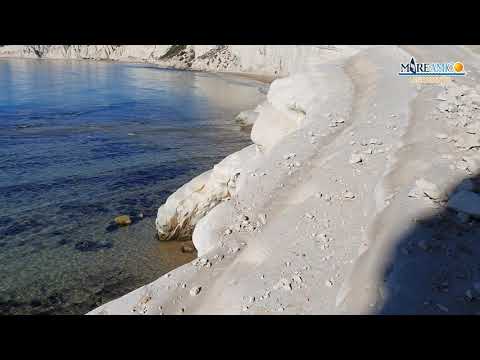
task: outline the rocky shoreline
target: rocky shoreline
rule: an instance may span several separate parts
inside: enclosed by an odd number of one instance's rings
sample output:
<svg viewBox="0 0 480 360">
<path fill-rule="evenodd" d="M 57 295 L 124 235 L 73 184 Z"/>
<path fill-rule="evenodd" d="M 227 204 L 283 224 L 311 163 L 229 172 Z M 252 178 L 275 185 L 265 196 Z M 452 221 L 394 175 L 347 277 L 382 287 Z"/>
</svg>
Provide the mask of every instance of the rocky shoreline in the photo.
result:
<svg viewBox="0 0 480 360">
<path fill-rule="evenodd" d="M 229 46 L 177 49 L 172 56 L 200 70 L 256 72 L 281 77 L 272 82 L 265 101 L 239 119 L 252 125 L 252 145 L 227 157 L 213 168 L 180 188 L 159 208 L 156 225 L 161 239 L 192 235 L 199 258 L 124 296 L 99 307 L 88 314 L 471 314 L 480 312 L 480 270 L 474 260 L 480 255 L 478 209 L 480 149 L 478 126 L 479 60 L 463 48 L 451 46 L 244 46 Z M 455 79 L 443 85 L 416 85 L 396 76 L 400 65 L 414 56 L 419 61 L 463 61 L 468 77 Z"/>
<path fill-rule="evenodd" d="M 478 135 L 465 133 L 464 127 L 474 128 L 478 117 L 475 107 L 478 61 L 459 48 L 377 46 L 373 47 L 347 47 L 307 55 L 289 76 L 272 82 L 266 102 L 257 107 L 251 135 L 254 145 L 228 157 L 208 173 L 202 175 L 180 189 L 158 210 L 157 229 L 166 236 L 183 231 L 193 231 L 193 241 L 198 251 L 198 259 L 121 298 L 97 308 L 90 314 L 361 314 L 476 313 L 480 309 L 477 301 L 480 275 L 474 260 L 480 249 L 475 237 L 480 233 L 474 206 L 478 184 Z M 468 78 L 455 80 L 445 85 L 447 93 L 442 96 L 442 86 L 418 86 L 394 77 L 400 64 L 413 55 L 423 61 L 448 58 L 461 59 L 470 71 Z"/>
</svg>

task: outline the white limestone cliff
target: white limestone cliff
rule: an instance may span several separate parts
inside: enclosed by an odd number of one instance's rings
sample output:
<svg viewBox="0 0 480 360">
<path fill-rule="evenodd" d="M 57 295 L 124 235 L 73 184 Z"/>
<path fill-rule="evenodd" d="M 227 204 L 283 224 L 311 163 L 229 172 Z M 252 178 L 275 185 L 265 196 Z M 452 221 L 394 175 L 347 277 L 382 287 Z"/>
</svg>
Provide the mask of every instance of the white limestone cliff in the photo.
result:
<svg viewBox="0 0 480 360">
<path fill-rule="evenodd" d="M 203 175 L 174 194 L 168 206 L 160 208 L 157 225 L 161 228 L 173 219 L 185 219 L 199 253 L 199 258 L 122 297 L 93 310 L 90 314 L 411 314 L 478 313 L 480 274 L 475 260 L 480 254 L 476 207 L 479 185 L 478 173 L 479 149 L 477 123 L 480 115 L 478 78 L 479 58 L 460 47 L 414 46 L 337 47 L 333 49 L 267 47 L 266 53 L 290 54 L 296 61 L 282 57 L 282 66 L 274 58 L 258 65 L 254 56 L 245 58 L 232 46 L 225 58 L 235 57 L 226 69 L 250 71 L 258 67 L 260 73 L 276 71 L 289 76 L 273 81 L 266 101 L 255 109 L 257 116 L 252 129 L 253 145 L 234 156 L 225 159 L 217 169 Z M 446 84 L 420 87 L 397 75 L 400 63 L 409 61 L 412 55 L 420 61 L 462 59 L 469 75 Z M 190 209 L 199 210 L 189 219 Z M 235 186 L 228 185 L 233 177 Z"/>
<path fill-rule="evenodd" d="M 478 209 L 480 158 L 480 86 L 480 60 L 477 52 L 466 47 L 448 46 L 284 46 L 190 45 L 168 47 L 158 61 L 163 66 L 214 71 L 239 72 L 275 76 L 265 101 L 243 117 L 253 124 L 251 136 L 254 144 L 226 158 L 212 169 L 189 182 L 171 196 L 158 212 L 157 228 L 164 239 L 191 235 L 200 257 L 137 289 L 94 310 L 90 314 L 479 314 L 480 272 L 476 259 L 480 256 Z M 443 85 L 416 85 L 397 75 L 401 63 L 408 62 L 412 56 L 421 62 L 463 60 L 467 74 Z M 20 50 L 9 48 L 0 51 L 12 53 Z"/>
<path fill-rule="evenodd" d="M 311 87 L 315 81 L 322 81 L 322 78 L 316 79 L 310 74 L 301 72 L 310 68 L 309 59 L 314 58 L 332 59 L 338 56 L 329 49 L 318 47 L 284 46 L 279 48 L 270 55 L 266 52 L 269 47 L 245 46 L 242 51 L 236 50 L 237 63 L 229 62 L 235 50 L 230 51 L 228 47 L 214 47 L 221 52 L 217 55 L 222 59 L 220 63 L 227 63 L 233 67 L 242 62 L 248 71 L 264 74 L 280 71 L 284 74 L 289 72 L 289 66 L 298 73 L 289 77 L 277 80 L 273 82 L 267 95 L 267 100 L 256 108 L 251 137 L 256 146 L 249 147 L 226 158 L 211 171 L 201 175 L 179 189 L 159 209 L 156 224 L 160 239 L 166 240 L 178 237 L 187 237 L 192 235 L 193 230 L 198 222 L 208 211 L 221 202 L 235 195 L 238 190 L 234 185 L 238 176 L 244 172 L 246 164 L 267 152 L 285 136 L 303 127 L 312 106 L 317 105 L 320 100 Z M 208 237 L 193 236 L 193 241 L 200 255 L 211 248 Z M 248 56 L 249 52 L 257 53 L 260 48 L 265 58 L 252 61 L 256 56 Z M 246 56 L 245 62 L 239 60 L 242 53 Z M 242 71 L 241 67 L 236 67 L 234 71 Z M 210 51 L 203 49 L 205 55 Z M 223 51 L 228 51 L 226 58 Z M 250 114 L 250 121 L 254 118 Z"/>
<path fill-rule="evenodd" d="M 0 48 L 0 57 L 22 57 L 52 59 L 79 59 L 102 60 L 137 61 L 145 61 L 154 62 L 163 56 L 171 46 L 169 45 L 130 45 L 126 46 L 120 45 L 24 45 L 20 46 L 16 45 L 7 45 Z"/>
<path fill-rule="evenodd" d="M 20 57 L 54 59 L 79 59 L 146 62 L 183 69 L 232 72 L 250 73 L 259 75 L 284 76 L 296 71 L 302 66 L 302 60 L 322 49 L 330 49 L 334 51 L 335 47 L 327 46 L 291 46 L 269 45 L 19 45 L 5 45 L 0 47 L 0 57 Z"/>
</svg>

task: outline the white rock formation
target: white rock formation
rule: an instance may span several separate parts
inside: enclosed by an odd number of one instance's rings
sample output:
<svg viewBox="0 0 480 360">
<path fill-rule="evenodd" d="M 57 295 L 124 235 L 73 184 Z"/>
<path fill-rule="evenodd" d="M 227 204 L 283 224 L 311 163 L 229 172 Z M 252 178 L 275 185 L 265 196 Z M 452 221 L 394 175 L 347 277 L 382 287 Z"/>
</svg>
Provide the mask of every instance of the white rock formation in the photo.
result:
<svg viewBox="0 0 480 360">
<path fill-rule="evenodd" d="M 249 126 L 253 125 L 258 117 L 258 112 L 254 110 L 245 110 L 238 114 L 235 118 L 238 122 L 245 126 Z"/>
<path fill-rule="evenodd" d="M 22 57 L 56 59 L 82 59 L 145 62 L 185 69 L 250 73 L 258 75 L 285 76 L 302 68 L 305 59 L 327 49 L 335 52 L 335 48 L 328 46 L 291 46 L 263 45 L 19 45 L 5 45 L 0 47 L 0 57 Z"/>
<path fill-rule="evenodd" d="M 458 46 L 376 46 L 372 47 L 264 46 L 211 45 L 201 46 L 169 47 L 157 62 L 181 68 L 252 73 L 284 77 L 272 83 L 266 101 L 254 109 L 257 114 L 251 134 L 254 145 L 228 157 L 209 172 L 199 176 L 172 195 L 158 211 L 157 227 L 162 237 L 186 236 L 193 231 L 193 241 L 199 253 L 199 258 L 122 297 L 93 310 L 92 314 L 274 314 L 479 313 L 478 302 L 473 301 L 480 276 L 476 259 L 480 256 L 478 233 L 471 231 L 470 215 L 478 214 L 478 181 L 461 182 L 477 174 L 479 153 L 477 138 L 463 135 L 477 135 L 476 124 L 480 116 L 479 60 L 478 55 Z M 413 55 L 421 62 L 436 59 L 462 59 L 468 75 L 441 86 L 431 86 L 420 92 L 408 79 L 397 77 L 400 63 L 408 62 Z M 353 152 L 365 153 L 365 161 L 354 167 L 349 162 Z M 120 49 L 91 49 L 87 54 L 116 54 Z M 408 195 L 415 183 L 419 197 L 437 200 L 424 201 Z M 10 47 L 0 52 L 9 56 L 21 50 Z M 457 211 L 453 220 L 447 207 Z M 449 289 L 449 278 L 456 282 Z M 434 134 L 448 135 L 437 139 Z"/>
<path fill-rule="evenodd" d="M 233 196 L 236 191 L 236 181 L 242 170 L 244 163 L 255 157 L 255 145 L 252 145 L 242 150 L 231 155 L 218 164 L 214 166 L 213 170 L 208 171 L 198 176 L 191 181 L 184 185 L 168 198 L 165 204 L 160 207 L 157 216 L 156 224 L 160 240 L 168 240 L 174 238 L 181 238 L 191 236 L 193 229 L 197 222 L 213 208 L 224 200 Z"/>
<path fill-rule="evenodd" d="M 103 60 L 138 61 L 146 61 L 153 62 L 157 61 L 170 49 L 171 45 L 130 45 L 126 46 L 118 45 L 33 45 L 17 46 L 9 45 L 0 47 L 0 57 L 26 57 L 52 59 L 80 59 Z"/>
</svg>

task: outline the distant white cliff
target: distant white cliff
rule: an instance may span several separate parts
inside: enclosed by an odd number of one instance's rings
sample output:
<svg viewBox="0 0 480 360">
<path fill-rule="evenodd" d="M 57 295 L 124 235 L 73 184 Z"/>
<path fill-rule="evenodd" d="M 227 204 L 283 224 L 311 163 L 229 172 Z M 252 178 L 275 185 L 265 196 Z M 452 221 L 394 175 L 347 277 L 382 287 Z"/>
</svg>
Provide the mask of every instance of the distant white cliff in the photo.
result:
<svg viewBox="0 0 480 360">
<path fill-rule="evenodd" d="M 306 58 L 320 48 L 335 48 L 328 46 L 267 45 L 5 45 L 0 47 L 0 57 L 15 57 L 57 59 L 79 59 L 142 62 L 154 63 L 159 65 L 183 69 L 212 71 L 252 73 L 260 75 L 279 76 L 285 76 L 298 69 L 301 64 L 301 60 Z"/>
</svg>

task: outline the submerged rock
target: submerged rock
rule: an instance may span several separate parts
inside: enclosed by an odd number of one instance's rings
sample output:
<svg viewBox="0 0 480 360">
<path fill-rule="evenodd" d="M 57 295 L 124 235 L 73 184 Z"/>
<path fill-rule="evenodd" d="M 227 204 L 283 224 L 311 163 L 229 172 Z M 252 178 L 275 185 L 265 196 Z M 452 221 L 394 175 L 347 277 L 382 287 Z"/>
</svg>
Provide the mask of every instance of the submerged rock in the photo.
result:
<svg viewBox="0 0 480 360">
<path fill-rule="evenodd" d="M 114 219 L 115 223 L 120 226 L 126 226 L 131 224 L 132 222 L 130 216 L 126 215 L 120 215 Z"/>
<path fill-rule="evenodd" d="M 235 118 L 236 121 L 245 126 L 252 126 L 255 122 L 258 116 L 258 112 L 257 112 L 253 110 L 247 110 L 239 113 Z"/>
<path fill-rule="evenodd" d="M 193 253 L 195 252 L 195 248 L 192 243 L 190 244 L 191 243 L 187 244 L 186 244 L 182 246 L 181 251 L 184 253 Z"/>
<path fill-rule="evenodd" d="M 102 241 L 98 242 L 92 241 L 86 240 L 88 241 L 81 241 L 76 243 L 75 245 L 75 249 L 83 252 L 90 251 L 97 251 L 101 249 L 107 249 L 112 247 L 112 244 L 106 241 Z"/>
</svg>

